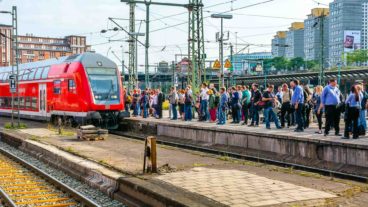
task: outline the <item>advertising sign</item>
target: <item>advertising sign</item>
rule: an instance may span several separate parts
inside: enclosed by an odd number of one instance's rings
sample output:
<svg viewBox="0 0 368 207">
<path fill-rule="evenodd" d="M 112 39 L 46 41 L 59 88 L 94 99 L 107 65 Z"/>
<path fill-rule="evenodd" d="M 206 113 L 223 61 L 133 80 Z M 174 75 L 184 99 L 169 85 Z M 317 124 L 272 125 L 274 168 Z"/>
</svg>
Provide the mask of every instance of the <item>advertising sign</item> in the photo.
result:
<svg viewBox="0 0 368 207">
<path fill-rule="evenodd" d="M 355 30 L 348 30 L 344 31 L 344 52 L 352 52 L 356 50 L 361 49 L 361 31 Z"/>
</svg>

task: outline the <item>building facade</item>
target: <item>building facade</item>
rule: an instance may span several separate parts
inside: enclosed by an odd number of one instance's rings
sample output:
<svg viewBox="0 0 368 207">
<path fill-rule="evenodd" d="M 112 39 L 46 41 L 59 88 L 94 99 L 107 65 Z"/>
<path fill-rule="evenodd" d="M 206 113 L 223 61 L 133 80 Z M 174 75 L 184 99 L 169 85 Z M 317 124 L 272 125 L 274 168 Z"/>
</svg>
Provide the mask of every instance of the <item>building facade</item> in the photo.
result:
<svg viewBox="0 0 368 207">
<path fill-rule="evenodd" d="M 272 56 L 275 57 L 284 57 L 285 55 L 286 35 L 286 31 L 280 31 L 279 30 L 272 40 L 272 46 L 271 44 L 272 50 Z"/>
<path fill-rule="evenodd" d="M 273 56 L 272 53 L 268 52 L 254 52 L 256 53 L 238 54 L 234 55 L 233 58 L 233 69 L 234 69 L 233 73 L 237 75 L 240 75 L 249 73 L 251 69 L 257 65 L 258 63 L 262 63 L 263 60 L 268 59 L 272 59 Z"/>
<path fill-rule="evenodd" d="M 81 53 L 86 52 L 91 50 L 90 46 L 86 44 L 86 36 L 67 36 L 63 38 L 59 38 L 45 37 L 35 36 L 31 34 L 27 34 L 25 35 L 18 35 L 18 57 L 19 63 L 33 62 L 53 58 L 72 55 Z M 0 66 L 7 66 L 11 65 L 13 47 L 10 37 L 12 37 L 12 26 L 0 26 L 0 31 L 3 35 L 1 37 L 0 52 Z M 5 39 L 4 35 L 7 37 Z"/>
<path fill-rule="evenodd" d="M 0 67 L 3 66 L 8 66 L 11 64 L 12 56 L 13 56 L 12 51 L 12 43 L 9 38 L 12 36 L 12 27 L 8 25 L 6 25 L 0 24 Z"/>
<path fill-rule="evenodd" d="M 368 49 L 368 0 L 363 0 L 362 5 L 362 48 L 366 50 Z"/>
<path fill-rule="evenodd" d="M 335 0 L 330 3 L 329 31 L 329 60 L 330 66 L 335 66 L 340 63 L 344 63 L 344 50 L 346 53 L 346 47 L 348 50 L 350 46 L 344 46 L 345 43 L 352 42 L 358 42 L 364 35 L 364 28 L 363 30 L 363 34 L 361 37 L 358 33 L 362 32 L 363 24 L 363 13 L 364 5 L 365 0 Z M 355 32 L 356 36 L 352 38 L 348 37 L 346 40 L 346 36 L 351 36 L 353 35 L 344 35 L 348 33 Z M 360 49 L 358 44 L 354 44 L 354 49 Z M 364 37 L 363 39 L 363 46 L 364 44 Z"/>
<path fill-rule="evenodd" d="M 286 34 L 285 56 L 286 58 L 291 59 L 298 57 L 304 58 L 304 22 L 294 22 L 289 29 L 289 30 Z"/>
<path fill-rule="evenodd" d="M 329 27 L 328 21 L 329 9 L 327 8 L 316 8 L 312 9 L 311 13 L 308 17 L 304 22 L 304 48 L 305 60 L 321 62 L 323 57 L 324 64 L 326 65 L 328 60 L 329 50 L 329 31 L 328 33 Z M 324 49 L 322 54 L 322 48 Z M 322 41 L 323 38 L 323 43 Z"/>
</svg>

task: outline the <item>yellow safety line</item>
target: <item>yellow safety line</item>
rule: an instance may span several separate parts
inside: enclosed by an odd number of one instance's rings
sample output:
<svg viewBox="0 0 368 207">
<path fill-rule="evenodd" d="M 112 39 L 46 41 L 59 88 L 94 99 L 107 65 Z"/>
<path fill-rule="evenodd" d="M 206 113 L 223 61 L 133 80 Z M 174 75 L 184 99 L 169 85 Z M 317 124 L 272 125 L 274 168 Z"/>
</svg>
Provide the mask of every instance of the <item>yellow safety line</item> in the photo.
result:
<svg viewBox="0 0 368 207">
<path fill-rule="evenodd" d="M 34 186 L 32 187 L 27 187 L 15 188 L 9 187 L 11 188 L 4 187 L 4 190 L 7 191 L 21 190 L 24 189 L 48 189 L 48 187 L 46 186 Z"/>
<path fill-rule="evenodd" d="M 34 190 L 32 191 L 24 191 L 9 193 L 7 193 L 9 196 L 18 195 L 35 194 L 37 193 L 50 192 L 50 190 Z"/>
<path fill-rule="evenodd" d="M 31 182 L 18 184 L 14 184 L 7 182 L 9 183 L 0 184 L 1 187 L 2 185 L 5 189 L 6 187 L 19 186 L 40 186 L 37 184 L 41 184 L 46 182 Z M 7 184 L 9 185 L 4 185 Z"/>
<path fill-rule="evenodd" d="M 65 201 L 71 199 L 69 198 L 57 198 L 55 199 L 39 200 L 32 200 L 28 201 L 16 202 L 17 205 L 31 204 L 42 203 L 56 202 L 61 201 Z"/>
<path fill-rule="evenodd" d="M 24 199 L 39 198 L 46 197 L 59 196 L 59 194 L 38 194 L 40 195 L 25 196 L 17 196 L 13 199 Z"/>
<path fill-rule="evenodd" d="M 36 206 L 37 207 L 60 207 L 71 206 L 75 206 L 78 204 L 76 203 L 70 202 L 72 203 L 68 203 L 56 204 L 50 205 Z"/>
</svg>

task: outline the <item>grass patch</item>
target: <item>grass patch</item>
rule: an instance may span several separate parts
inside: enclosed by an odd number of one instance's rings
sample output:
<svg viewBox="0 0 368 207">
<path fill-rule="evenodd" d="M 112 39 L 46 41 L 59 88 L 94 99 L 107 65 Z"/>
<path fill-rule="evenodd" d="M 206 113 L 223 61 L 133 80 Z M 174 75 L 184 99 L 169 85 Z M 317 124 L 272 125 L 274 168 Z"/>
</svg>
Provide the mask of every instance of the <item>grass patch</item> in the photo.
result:
<svg viewBox="0 0 368 207">
<path fill-rule="evenodd" d="M 73 131 L 65 130 L 62 126 L 61 130 L 61 134 L 59 134 L 59 130 L 51 125 L 52 124 L 48 124 L 48 130 L 55 132 L 57 135 L 62 136 L 74 136 L 75 134 Z"/>
<path fill-rule="evenodd" d="M 99 160 L 98 163 L 104 165 L 108 165 L 107 161 L 103 160 Z"/>
<path fill-rule="evenodd" d="M 69 146 L 70 147 L 66 147 L 65 150 L 66 152 L 76 155 L 80 156 L 80 153 L 75 150 L 74 148 Z"/>
<path fill-rule="evenodd" d="M 5 129 L 24 129 L 28 128 L 26 124 L 24 123 L 20 123 L 18 127 L 18 125 L 19 124 L 15 123 L 14 124 L 12 127 L 11 123 L 5 123 L 4 126 Z"/>
<path fill-rule="evenodd" d="M 33 141 L 41 141 L 41 137 L 33 135 L 30 136 L 32 137 L 28 138 Z"/>
<path fill-rule="evenodd" d="M 209 166 L 207 164 L 195 163 L 194 162 L 193 167 L 204 167 Z"/>
</svg>

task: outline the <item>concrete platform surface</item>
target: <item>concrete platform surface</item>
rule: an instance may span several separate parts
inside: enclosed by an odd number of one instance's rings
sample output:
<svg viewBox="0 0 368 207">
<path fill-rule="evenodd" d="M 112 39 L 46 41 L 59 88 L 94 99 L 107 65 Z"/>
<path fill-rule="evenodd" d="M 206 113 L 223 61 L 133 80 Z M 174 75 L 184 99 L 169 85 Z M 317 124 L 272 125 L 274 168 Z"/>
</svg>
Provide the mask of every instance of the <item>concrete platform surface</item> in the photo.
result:
<svg viewBox="0 0 368 207">
<path fill-rule="evenodd" d="M 195 119 L 189 122 L 184 121 L 180 120 L 170 120 L 169 118 L 165 117 L 161 119 L 158 119 L 151 117 L 144 119 L 141 117 L 131 117 L 126 120 L 147 122 L 148 123 L 160 123 L 167 124 L 180 127 L 191 127 L 219 131 L 230 132 L 228 131 L 241 132 L 246 132 L 251 133 L 257 135 L 264 135 L 278 137 L 283 137 L 297 139 L 305 139 L 311 141 L 339 143 L 341 144 L 358 145 L 368 149 L 368 136 L 362 136 L 358 139 L 341 139 L 341 136 L 334 136 L 334 129 L 331 130 L 329 135 L 326 137 L 322 134 L 317 134 L 314 132 L 318 131 L 318 126 L 314 123 L 311 124 L 310 127 L 303 132 L 299 133 L 293 131 L 295 127 L 281 129 L 277 129 L 272 122 L 271 125 L 271 130 L 267 129 L 264 124 L 260 124 L 259 127 L 249 127 L 245 125 L 227 123 L 226 125 L 218 125 L 215 123 L 204 122 L 200 122 Z M 340 133 L 343 133 L 344 128 L 341 124 Z"/>
<path fill-rule="evenodd" d="M 192 206 L 321 206 L 364 206 L 368 201 L 368 185 L 344 180 L 334 179 L 316 174 L 254 162 L 231 159 L 225 156 L 215 156 L 207 154 L 158 145 L 158 163 L 161 170 L 159 174 L 142 175 L 143 142 L 109 134 L 108 140 L 94 142 L 77 140 L 75 135 L 71 136 L 59 136 L 52 130 L 47 130 L 47 124 L 36 122 L 27 121 L 28 130 L 4 130 L 2 127 L 9 119 L 0 117 L 0 131 L 16 135 L 42 149 L 50 151 L 57 151 L 58 155 L 86 166 L 91 166 L 93 170 L 108 174 L 107 177 L 114 179 L 128 179 L 132 175 L 137 179 L 149 183 L 149 189 L 169 199 L 178 198 L 179 202 L 191 198 Z M 97 165 L 108 166 L 108 170 Z M 140 189 L 137 185 L 134 189 Z"/>
</svg>

